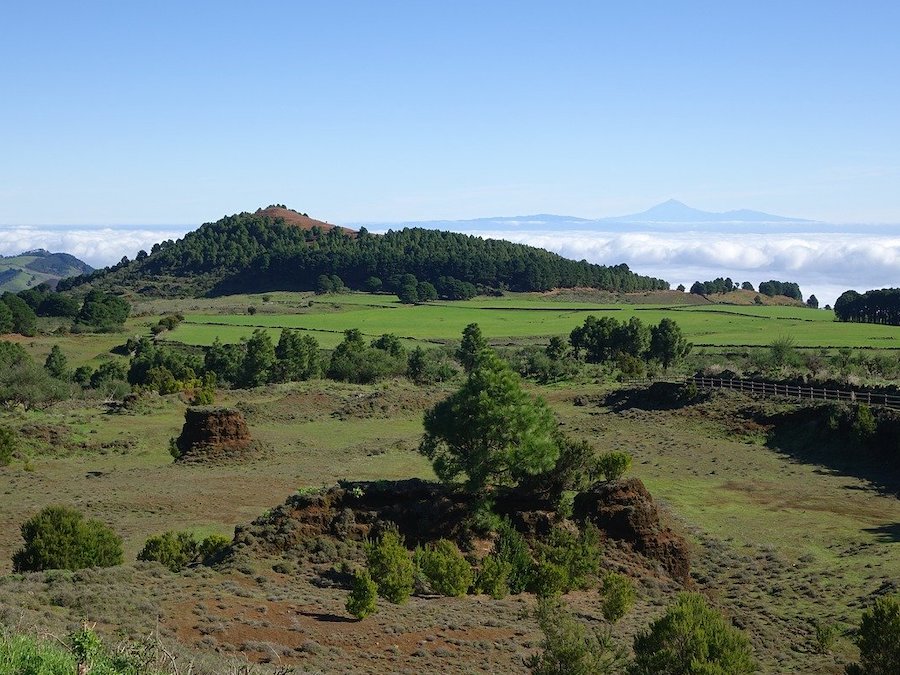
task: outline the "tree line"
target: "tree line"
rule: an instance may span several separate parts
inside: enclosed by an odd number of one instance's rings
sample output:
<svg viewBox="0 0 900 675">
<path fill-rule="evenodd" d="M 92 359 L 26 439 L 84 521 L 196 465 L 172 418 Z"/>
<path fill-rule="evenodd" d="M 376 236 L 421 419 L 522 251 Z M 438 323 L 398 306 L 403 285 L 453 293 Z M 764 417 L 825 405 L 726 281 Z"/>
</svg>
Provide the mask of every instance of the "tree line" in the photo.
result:
<svg viewBox="0 0 900 675">
<path fill-rule="evenodd" d="M 81 300 L 68 294 L 55 292 L 46 284 L 41 284 L 35 287 L 24 290 L 16 294 L 7 291 L 0 298 L 0 334 L 17 333 L 26 336 L 34 336 L 37 332 L 37 316 L 72 319 L 73 323 L 71 327 L 73 331 L 95 331 L 102 332 L 120 330 L 130 313 L 130 303 L 116 295 L 93 289 Z"/>
<path fill-rule="evenodd" d="M 190 278 L 196 283 L 196 292 L 218 294 L 272 290 L 315 290 L 321 277 L 337 276 L 351 289 L 365 289 L 367 282 L 374 278 L 385 283 L 410 274 L 419 283 L 427 283 L 451 296 L 471 294 L 471 287 L 519 291 L 544 291 L 552 288 L 581 286 L 622 292 L 669 289 L 666 281 L 636 274 L 625 265 L 606 266 L 571 260 L 535 247 L 455 233 L 417 228 L 408 228 L 373 236 L 363 228 L 354 236 L 337 228 L 326 231 L 316 227 L 306 230 L 285 224 L 283 220 L 257 214 L 241 213 L 204 225 L 179 240 L 156 244 L 149 254 L 141 252 L 133 262 L 124 259 L 117 265 L 89 274 L 62 280 L 60 288 L 69 289 L 89 282 L 106 286 L 143 287 L 148 279 Z"/>
<path fill-rule="evenodd" d="M 872 289 L 861 294 L 853 290 L 846 291 L 835 301 L 834 310 L 837 320 L 845 322 L 860 322 L 890 325 L 900 325 L 900 288 Z"/>
<path fill-rule="evenodd" d="M 739 289 L 741 290 L 754 291 L 753 283 L 746 281 L 739 285 L 729 277 L 724 278 L 720 277 L 710 281 L 695 281 L 690 289 L 690 293 L 704 296 L 728 293 Z M 803 297 L 798 283 L 773 280 L 760 282 L 758 292 L 768 297 L 783 296 L 802 301 Z"/>
</svg>

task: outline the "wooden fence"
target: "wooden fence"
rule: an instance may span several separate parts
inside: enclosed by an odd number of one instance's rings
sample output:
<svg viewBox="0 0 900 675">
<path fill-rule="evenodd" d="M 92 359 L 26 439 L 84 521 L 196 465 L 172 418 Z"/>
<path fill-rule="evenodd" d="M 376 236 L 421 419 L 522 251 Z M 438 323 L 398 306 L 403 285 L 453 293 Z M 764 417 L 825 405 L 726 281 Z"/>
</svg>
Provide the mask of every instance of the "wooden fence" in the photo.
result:
<svg viewBox="0 0 900 675">
<path fill-rule="evenodd" d="M 746 379 L 731 379 L 694 376 L 675 380 L 629 380 L 625 382 L 650 384 L 656 381 L 662 381 L 686 383 L 693 382 L 698 388 L 711 389 L 727 389 L 758 396 L 777 396 L 791 398 L 841 401 L 861 403 L 900 409 L 900 396 L 891 394 L 867 391 L 854 391 L 831 389 L 823 387 L 794 385 L 757 381 Z"/>
</svg>

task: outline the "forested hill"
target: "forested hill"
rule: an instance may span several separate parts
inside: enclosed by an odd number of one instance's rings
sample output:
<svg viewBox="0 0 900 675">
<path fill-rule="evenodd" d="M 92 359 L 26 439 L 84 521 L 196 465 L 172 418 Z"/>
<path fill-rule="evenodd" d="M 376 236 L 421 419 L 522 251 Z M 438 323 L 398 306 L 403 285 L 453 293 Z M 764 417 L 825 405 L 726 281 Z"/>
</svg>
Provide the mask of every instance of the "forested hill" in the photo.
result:
<svg viewBox="0 0 900 675">
<path fill-rule="evenodd" d="M 149 255 L 141 251 L 133 262 L 126 259 L 110 268 L 64 281 L 60 288 L 71 288 L 88 283 L 99 288 L 139 291 L 145 294 L 169 294 L 192 295 L 314 289 L 320 275 L 337 275 L 349 288 L 361 288 L 374 276 L 389 286 L 400 276 L 411 273 L 421 282 L 437 283 L 451 278 L 487 289 L 507 289 L 521 291 L 540 291 L 558 287 L 584 286 L 614 291 L 631 291 L 669 289 L 667 281 L 636 275 L 624 264 L 610 267 L 574 261 L 535 247 L 459 234 L 414 228 L 373 235 L 363 229 L 353 234 L 337 228 L 326 230 L 315 226 L 305 230 L 259 212 L 233 215 L 204 225 L 177 241 L 168 241 L 155 245 Z"/>
</svg>

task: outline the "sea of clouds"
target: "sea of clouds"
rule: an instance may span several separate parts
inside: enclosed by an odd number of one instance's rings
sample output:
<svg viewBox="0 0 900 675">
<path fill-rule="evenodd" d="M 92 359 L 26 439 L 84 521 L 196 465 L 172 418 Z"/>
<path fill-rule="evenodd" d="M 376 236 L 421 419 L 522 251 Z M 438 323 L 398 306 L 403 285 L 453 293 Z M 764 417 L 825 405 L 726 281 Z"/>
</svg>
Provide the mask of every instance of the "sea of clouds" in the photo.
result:
<svg viewBox="0 0 900 675">
<path fill-rule="evenodd" d="M 768 233 L 716 234 L 705 231 L 624 233 L 595 231 L 527 232 L 503 230 L 478 232 L 482 236 L 503 239 L 538 246 L 570 258 L 605 264 L 626 263 L 635 272 L 668 280 L 674 287 L 681 283 L 688 287 L 694 282 L 729 276 L 736 282 L 750 281 L 756 287 L 762 281 L 773 279 L 798 282 L 806 298 L 814 293 L 822 305 L 833 302 L 844 291 L 852 288 L 859 291 L 900 285 L 900 229 L 885 227 L 885 234 L 823 233 Z"/>
<path fill-rule="evenodd" d="M 681 283 L 688 287 L 695 281 L 727 276 L 738 282 L 749 281 L 757 287 L 760 281 L 774 279 L 799 282 L 805 297 L 815 293 L 821 304 L 832 303 L 846 289 L 865 290 L 900 285 L 900 226 L 865 227 L 862 233 L 855 233 L 850 225 L 845 232 L 819 232 L 715 233 L 704 229 L 676 231 L 601 231 L 597 229 L 540 229 L 538 222 L 526 231 L 509 227 L 465 228 L 466 233 L 539 246 L 570 258 L 605 264 L 625 263 L 638 273 L 665 279 L 674 287 Z M 11 255 L 37 248 L 69 253 L 96 267 L 117 263 L 124 255 L 133 258 L 140 249 L 148 251 L 159 241 L 179 238 L 195 226 L 16 226 L 0 227 L 0 254 Z M 388 230 L 386 226 L 368 228 L 374 232 Z"/>
</svg>

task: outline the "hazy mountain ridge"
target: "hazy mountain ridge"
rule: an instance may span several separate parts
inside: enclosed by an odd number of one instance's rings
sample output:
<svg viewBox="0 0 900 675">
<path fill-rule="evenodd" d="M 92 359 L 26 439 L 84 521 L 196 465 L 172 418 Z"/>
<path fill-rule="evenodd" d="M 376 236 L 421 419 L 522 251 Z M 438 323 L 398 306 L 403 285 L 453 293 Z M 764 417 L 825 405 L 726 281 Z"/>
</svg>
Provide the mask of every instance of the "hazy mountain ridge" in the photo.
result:
<svg viewBox="0 0 900 675">
<path fill-rule="evenodd" d="M 54 253 L 40 248 L 31 250 L 12 256 L 0 256 L 0 292 L 17 292 L 44 283 L 54 286 L 62 279 L 92 272 L 94 268 L 71 254 L 62 252 Z"/>
</svg>

